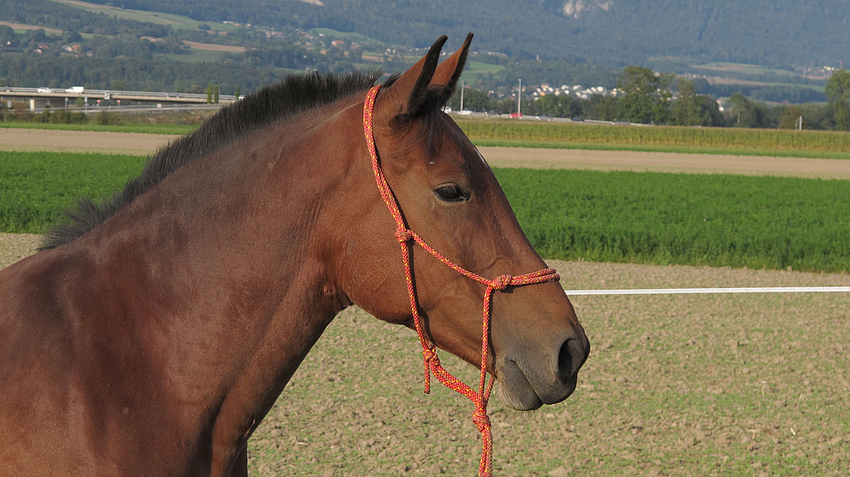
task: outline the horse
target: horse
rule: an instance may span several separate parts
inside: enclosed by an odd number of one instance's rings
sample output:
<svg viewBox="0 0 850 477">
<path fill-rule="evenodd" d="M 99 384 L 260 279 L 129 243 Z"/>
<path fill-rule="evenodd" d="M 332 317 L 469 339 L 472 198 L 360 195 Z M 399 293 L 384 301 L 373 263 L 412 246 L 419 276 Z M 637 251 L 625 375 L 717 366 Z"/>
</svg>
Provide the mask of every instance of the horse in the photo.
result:
<svg viewBox="0 0 850 477">
<path fill-rule="evenodd" d="M 440 64 L 443 35 L 412 68 L 377 85 L 381 72 L 293 75 L 221 109 L 195 132 L 174 141 L 151 156 L 141 173 L 110 199 L 98 203 L 85 199 L 68 213 L 68 220 L 51 231 L 38 252 L 0 271 L 0 475 L 78 475 L 247 476 L 247 443 L 303 359 L 338 312 L 355 304 L 381 320 L 419 330 L 426 370 L 450 381 L 435 356 L 438 348 L 462 358 L 492 376 L 488 389 L 467 395 L 476 405 L 478 428 L 486 427 L 486 398 L 495 377 L 502 399 L 514 409 L 530 410 L 565 400 L 576 389 L 577 373 L 589 354 L 589 342 L 563 289 L 524 235 L 490 167 L 462 131 L 443 110 L 462 73 L 472 36 Z M 482 331 L 481 296 L 485 297 Z"/>
</svg>

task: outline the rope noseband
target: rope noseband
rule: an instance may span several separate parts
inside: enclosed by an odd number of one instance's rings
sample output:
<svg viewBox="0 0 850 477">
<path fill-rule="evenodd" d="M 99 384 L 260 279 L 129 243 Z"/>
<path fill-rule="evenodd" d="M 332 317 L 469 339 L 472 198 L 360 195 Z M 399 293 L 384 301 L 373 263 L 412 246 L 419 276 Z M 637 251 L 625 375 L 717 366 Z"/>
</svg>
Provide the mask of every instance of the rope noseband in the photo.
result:
<svg viewBox="0 0 850 477">
<path fill-rule="evenodd" d="M 382 85 L 376 85 L 368 92 L 364 104 L 363 119 L 364 131 L 371 158 L 373 170 L 379 191 L 396 223 L 395 236 L 400 243 L 410 305 L 416 331 L 423 349 L 425 384 L 425 393 L 430 393 L 430 377 L 431 373 L 447 387 L 467 397 L 475 406 L 473 420 L 482 436 L 482 454 L 479 467 L 479 476 L 492 476 L 492 439 L 487 407 L 495 377 L 492 375 L 488 383 L 486 378 L 488 358 L 491 296 L 494 290 L 503 290 L 510 286 L 520 286 L 559 280 L 559 276 L 554 269 L 549 268 L 518 276 L 502 275 L 492 280 L 486 279 L 457 265 L 427 244 L 421 237 L 406 226 L 397 202 L 384 176 L 379 163 L 373 132 L 373 113 L 376 96 Z M 409 244 L 411 240 L 446 265 L 461 274 L 487 286 L 483 301 L 482 347 L 479 387 L 477 393 L 441 366 L 435 345 L 428 340 L 425 336 L 418 309 L 410 262 L 410 249 Z"/>
</svg>

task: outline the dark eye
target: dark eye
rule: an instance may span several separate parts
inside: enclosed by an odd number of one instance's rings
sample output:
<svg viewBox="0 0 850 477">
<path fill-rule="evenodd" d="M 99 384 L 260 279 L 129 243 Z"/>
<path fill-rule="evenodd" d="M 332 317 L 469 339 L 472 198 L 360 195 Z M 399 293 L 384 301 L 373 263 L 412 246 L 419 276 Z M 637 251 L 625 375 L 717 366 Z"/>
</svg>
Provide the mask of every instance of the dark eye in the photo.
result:
<svg viewBox="0 0 850 477">
<path fill-rule="evenodd" d="M 437 187 L 434 191 L 437 196 L 441 199 L 448 202 L 457 202 L 467 200 L 468 197 L 457 184 L 447 184 Z"/>
</svg>

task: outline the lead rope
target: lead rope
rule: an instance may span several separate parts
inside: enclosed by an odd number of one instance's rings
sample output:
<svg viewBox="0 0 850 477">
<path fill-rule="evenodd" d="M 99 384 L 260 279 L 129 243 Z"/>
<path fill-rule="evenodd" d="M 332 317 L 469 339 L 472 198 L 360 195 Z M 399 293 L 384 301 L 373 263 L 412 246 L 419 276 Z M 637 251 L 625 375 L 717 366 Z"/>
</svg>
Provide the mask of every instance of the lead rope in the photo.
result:
<svg viewBox="0 0 850 477">
<path fill-rule="evenodd" d="M 406 226 L 397 202 L 380 168 L 373 132 L 373 112 L 376 96 L 382 85 L 376 85 L 368 92 L 364 105 L 363 119 L 364 131 L 378 188 L 381 195 L 396 223 L 395 235 L 400 244 L 404 264 L 408 295 L 416 331 L 423 349 L 425 393 L 430 393 L 430 378 L 431 372 L 445 386 L 467 397 L 475 406 L 472 419 L 482 436 L 482 453 L 479 468 L 479 476 L 488 477 L 492 476 L 492 439 L 490 422 L 487 412 L 487 406 L 495 378 L 486 379 L 489 348 L 490 307 L 493 290 L 503 290 L 510 286 L 520 286 L 559 280 L 559 276 L 554 269 L 549 268 L 518 276 L 502 275 L 490 281 L 457 265 L 427 244 L 421 237 Z M 409 258 L 411 239 L 441 262 L 463 275 L 487 286 L 484 296 L 483 307 L 482 344 L 479 386 L 477 393 L 441 366 L 435 345 L 426 338 L 419 313 Z"/>
</svg>

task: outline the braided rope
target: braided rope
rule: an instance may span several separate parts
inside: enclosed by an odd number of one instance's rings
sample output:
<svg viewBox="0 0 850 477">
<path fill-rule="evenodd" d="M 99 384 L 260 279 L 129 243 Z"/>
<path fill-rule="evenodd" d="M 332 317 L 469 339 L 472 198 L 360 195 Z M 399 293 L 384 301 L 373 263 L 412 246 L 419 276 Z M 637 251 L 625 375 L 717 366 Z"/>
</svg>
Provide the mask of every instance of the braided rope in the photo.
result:
<svg viewBox="0 0 850 477">
<path fill-rule="evenodd" d="M 396 200 L 385 178 L 380 166 L 373 133 L 373 113 L 376 96 L 381 86 L 376 84 L 368 93 L 364 104 L 363 121 L 364 131 L 378 188 L 381 195 L 396 223 L 395 236 L 400 244 L 410 305 L 416 331 L 423 349 L 425 393 L 430 393 L 430 379 L 431 373 L 445 386 L 467 397 L 475 406 L 472 419 L 482 436 L 482 453 L 479 468 L 479 476 L 488 477 L 492 475 L 492 438 L 490 421 L 487 412 L 487 407 L 495 376 L 491 376 L 488 383 L 486 379 L 489 348 L 491 298 L 494 290 L 504 290 L 510 286 L 520 286 L 559 280 L 559 276 L 554 269 L 549 268 L 518 276 L 502 275 L 489 280 L 459 266 L 427 244 L 420 236 L 407 227 Z M 487 286 L 483 301 L 483 316 L 481 362 L 478 391 L 476 392 L 441 366 L 435 345 L 426 338 L 419 313 L 410 262 L 410 244 L 411 240 L 447 266 L 465 276 Z"/>
</svg>

